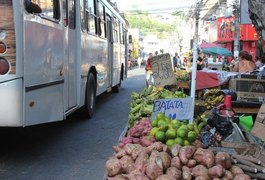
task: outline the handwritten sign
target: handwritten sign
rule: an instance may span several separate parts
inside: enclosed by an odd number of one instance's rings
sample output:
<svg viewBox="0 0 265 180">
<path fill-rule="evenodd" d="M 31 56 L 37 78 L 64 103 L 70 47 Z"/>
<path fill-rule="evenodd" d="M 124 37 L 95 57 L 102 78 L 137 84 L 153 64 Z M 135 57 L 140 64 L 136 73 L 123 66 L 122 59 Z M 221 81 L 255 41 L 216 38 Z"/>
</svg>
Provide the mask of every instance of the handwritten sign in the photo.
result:
<svg viewBox="0 0 265 180">
<path fill-rule="evenodd" d="M 171 119 L 184 120 L 189 120 L 191 124 L 193 120 L 192 117 L 192 98 L 190 97 L 186 97 L 188 98 L 183 98 L 165 99 L 159 99 L 155 101 L 151 118 L 152 120 L 155 119 L 157 113 L 159 113 L 159 112 L 164 114 Z"/>
<path fill-rule="evenodd" d="M 152 57 L 150 60 L 153 73 L 154 83 L 154 85 L 159 87 L 163 87 L 167 85 L 171 85 L 176 84 L 176 76 L 175 76 L 173 71 L 171 59 L 169 54 L 167 53 L 168 54 L 163 54 L 156 56 Z"/>
</svg>

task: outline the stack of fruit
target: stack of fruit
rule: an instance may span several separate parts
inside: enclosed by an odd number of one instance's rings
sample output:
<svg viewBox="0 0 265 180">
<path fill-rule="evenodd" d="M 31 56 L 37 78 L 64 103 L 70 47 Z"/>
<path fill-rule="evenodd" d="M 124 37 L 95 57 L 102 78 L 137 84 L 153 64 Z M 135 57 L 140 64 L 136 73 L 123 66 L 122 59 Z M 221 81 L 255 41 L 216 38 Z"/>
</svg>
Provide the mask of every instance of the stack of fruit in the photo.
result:
<svg viewBox="0 0 265 180">
<path fill-rule="evenodd" d="M 212 107 L 218 106 L 218 105 L 223 103 L 224 101 L 224 92 L 218 89 L 207 89 L 203 95 L 203 99 L 204 101 L 203 106 L 207 108 L 208 110 L 214 108 Z"/>
<path fill-rule="evenodd" d="M 194 122 L 190 124 L 188 120 L 183 121 L 173 120 L 170 119 L 162 113 L 158 113 L 155 118 L 151 121 L 152 127 L 151 132 L 150 130 L 150 135 L 155 137 L 157 141 L 162 141 L 160 142 L 166 143 L 166 145 L 170 147 L 174 145 L 174 144 L 178 144 L 184 146 L 190 145 L 192 143 L 196 140 L 202 127 L 206 124 L 206 120 L 202 122 L 198 125 L 198 122 Z"/>
</svg>

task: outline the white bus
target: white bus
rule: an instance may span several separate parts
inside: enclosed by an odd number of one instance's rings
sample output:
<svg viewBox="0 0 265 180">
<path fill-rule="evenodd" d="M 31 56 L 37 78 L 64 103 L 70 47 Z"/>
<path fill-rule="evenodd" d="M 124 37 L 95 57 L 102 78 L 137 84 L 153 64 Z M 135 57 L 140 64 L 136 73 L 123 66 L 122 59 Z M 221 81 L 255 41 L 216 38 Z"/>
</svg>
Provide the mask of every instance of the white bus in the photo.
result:
<svg viewBox="0 0 265 180">
<path fill-rule="evenodd" d="M 84 107 L 87 117 L 90 118 L 94 115 L 96 97 L 104 92 L 114 91 L 118 92 L 120 88 L 121 82 L 126 76 L 127 72 L 127 24 L 125 20 L 110 4 L 107 0 L 31 0 L 40 6 L 42 12 L 38 14 L 27 11 L 23 0 L 0 0 L 0 126 L 5 127 L 22 127 L 62 120 L 68 115 L 78 109 Z"/>
</svg>

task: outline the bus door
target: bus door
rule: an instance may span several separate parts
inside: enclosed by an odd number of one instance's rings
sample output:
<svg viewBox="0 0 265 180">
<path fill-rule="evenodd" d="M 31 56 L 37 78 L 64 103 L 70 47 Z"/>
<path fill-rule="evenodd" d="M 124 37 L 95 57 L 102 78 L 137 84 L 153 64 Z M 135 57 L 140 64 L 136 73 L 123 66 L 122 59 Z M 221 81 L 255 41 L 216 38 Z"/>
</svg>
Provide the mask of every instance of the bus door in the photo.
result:
<svg viewBox="0 0 265 180">
<path fill-rule="evenodd" d="M 112 86 L 113 74 L 113 34 L 112 23 L 112 19 L 110 15 L 108 14 L 106 14 L 107 26 L 107 33 L 108 49 L 108 87 L 111 87 Z"/>
<path fill-rule="evenodd" d="M 63 0 L 63 13 L 64 35 L 64 51 L 65 58 L 64 62 L 65 66 L 64 73 L 65 82 L 64 87 L 64 107 L 66 111 L 69 110 L 77 105 L 77 60 L 76 51 L 77 53 L 76 44 L 76 24 L 75 20 L 76 14 L 75 7 L 76 9 L 76 1 L 74 0 Z"/>
</svg>

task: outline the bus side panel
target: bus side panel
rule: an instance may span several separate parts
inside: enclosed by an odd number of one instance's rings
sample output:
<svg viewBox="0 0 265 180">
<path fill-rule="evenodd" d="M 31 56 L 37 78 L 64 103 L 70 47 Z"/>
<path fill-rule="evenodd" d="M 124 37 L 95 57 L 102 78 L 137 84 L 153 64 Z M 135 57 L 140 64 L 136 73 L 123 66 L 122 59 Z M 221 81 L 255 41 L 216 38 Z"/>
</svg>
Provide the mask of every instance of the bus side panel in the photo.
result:
<svg viewBox="0 0 265 180">
<path fill-rule="evenodd" d="M 63 104 L 58 102 L 63 102 L 63 84 L 60 84 L 48 87 L 30 91 L 27 94 L 27 96 L 25 104 L 25 120 L 26 118 L 25 126 L 50 122 L 61 120 L 63 120 L 63 108 L 64 110 Z"/>
<path fill-rule="evenodd" d="M 1 126 L 3 126 L 18 127 L 23 126 L 23 115 L 22 108 L 23 110 L 22 90 L 22 79 L 15 79 L 17 80 L 7 81 L 9 82 L 0 83 L 0 87 L 1 91 L 0 96 L 0 122 Z"/>
<path fill-rule="evenodd" d="M 65 81 L 64 77 L 67 73 L 68 69 L 64 68 L 64 33 L 62 25 L 30 14 L 25 16 L 24 31 L 25 29 L 24 46 L 24 63 L 25 91 L 26 89 L 25 98 L 25 125 L 30 125 L 62 120 L 64 119 L 64 107 L 63 90 L 63 84 Z"/>
<path fill-rule="evenodd" d="M 120 83 L 121 67 L 121 62 L 120 49 L 120 45 L 118 43 L 114 43 L 113 56 L 113 77 L 112 86 L 114 86 Z"/>
</svg>

